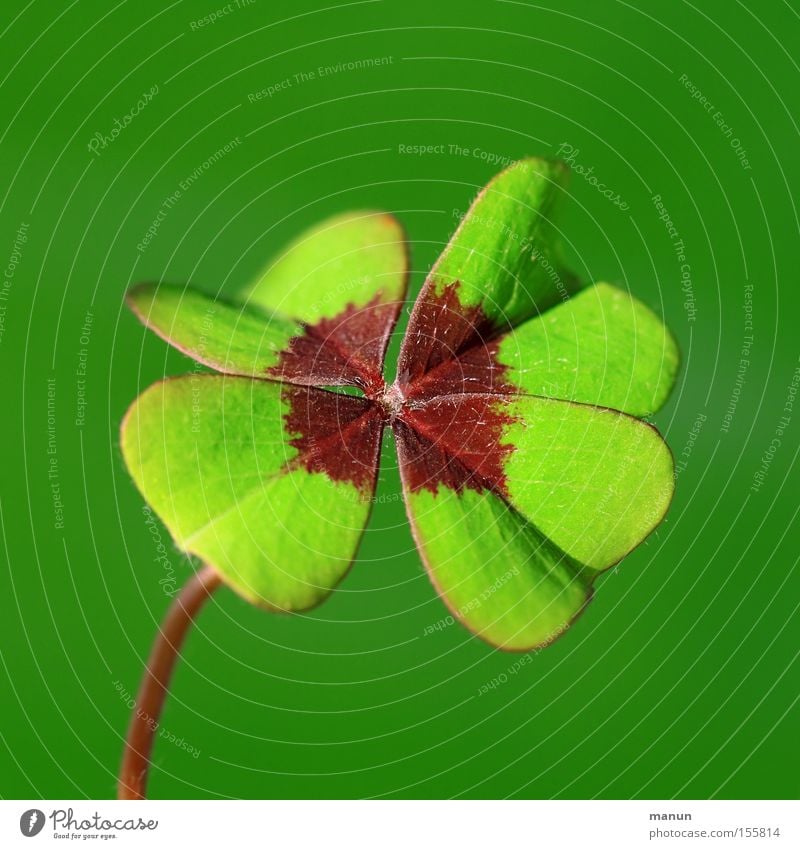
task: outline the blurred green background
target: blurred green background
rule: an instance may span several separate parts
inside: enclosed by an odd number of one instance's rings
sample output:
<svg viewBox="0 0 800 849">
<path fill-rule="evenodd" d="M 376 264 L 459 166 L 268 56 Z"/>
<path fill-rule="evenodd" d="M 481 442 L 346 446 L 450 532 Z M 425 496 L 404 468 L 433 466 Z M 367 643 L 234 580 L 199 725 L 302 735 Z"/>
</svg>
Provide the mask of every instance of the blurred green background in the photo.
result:
<svg viewBox="0 0 800 849">
<path fill-rule="evenodd" d="M 800 404 L 786 405 L 798 367 L 798 143 L 800 19 L 797 2 L 451 2 L 268 3 L 146 3 L 36 2 L 2 11 L 3 70 L 0 344 L 3 388 L 0 613 L 0 793 L 5 797 L 112 797 L 129 707 L 165 607 L 170 569 L 180 584 L 192 566 L 168 544 L 168 564 L 159 561 L 142 502 L 121 464 L 117 428 L 128 403 L 154 379 L 190 370 L 191 363 L 144 330 L 122 306 L 127 286 L 144 279 L 191 281 L 211 292 L 235 292 L 293 235 L 326 215 L 350 208 L 377 207 L 394 211 L 409 229 L 415 293 L 472 196 L 507 161 L 528 154 L 572 157 L 571 197 L 562 221 L 573 266 L 583 277 L 625 285 L 662 315 L 681 342 L 684 366 L 672 400 L 655 419 L 681 464 L 675 501 L 662 529 L 601 581 L 593 604 L 564 640 L 525 658 L 493 651 L 456 625 L 424 635 L 445 614 L 412 547 L 390 443 L 386 447 L 376 508 L 356 565 L 334 598 L 311 615 L 280 617 L 258 611 L 227 590 L 219 591 L 190 636 L 164 714 L 151 779 L 152 797 L 362 797 L 783 798 L 797 796 L 800 746 L 794 707 L 798 694 L 797 458 Z M 404 152 L 406 145 L 438 146 L 421 157 Z M 505 682 L 482 696 L 478 689 L 497 678 Z"/>
</svg>

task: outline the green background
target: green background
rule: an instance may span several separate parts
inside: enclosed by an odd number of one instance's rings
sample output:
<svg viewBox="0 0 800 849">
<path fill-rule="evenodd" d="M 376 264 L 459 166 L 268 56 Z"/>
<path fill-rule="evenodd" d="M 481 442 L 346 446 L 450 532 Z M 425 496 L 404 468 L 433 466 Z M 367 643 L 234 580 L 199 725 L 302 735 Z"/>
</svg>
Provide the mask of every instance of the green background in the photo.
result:
<svg viewBox="0 0 800 849">
<path fill-rule="evenodd" d="M 473 194 L 507 160 L 530 154 L 554 156 L 564 143 L 580 151 L 574 161 L 625 200 L 624 210 L 575 173 L 562 222 L 572 265 L 583 277 L 623 284 L 662 315 L 680 341 L 684 359 L 676 392 L 655 419 L 678 458 L 691 445 L 668 520 L 650 540 L 601 581 L 593 605 L 565 638 L 540 653 L 518 657 L 494 651 L 456 625 L 424 633 L 447 614 L 421 568 L 406 522 L 390 443 L 386 447 L 376 508 L 356 565 L 335 596 L 311 615 L 283 617 L 262 613 L 223 589 L 190 635 L 163 718 L 163 731 L 184 741 L 158 740 L 151 781 L 152 797 L 796 797 L 800 743 L 791 711 L 798 694 L 797 457 L 800 410 L 783 411 L 798 361 L 798 148 L 800 13 L 797 2 L 383 2 L 287 6 L 254 0 L 199 29 L 191 23 L 218 8 L 207 3 L 32 3 L 3 11 L 2 234 L 2 465 L 0 792 L 4 797 L 112 797 L 132 692 L 168 600 L 153 538 L 119 453 L 118 422 L 136 393 L 162 375 L 187 372 L 192 364 L 144 330 L 121 305 L 125 289 L 138 280 L 192 281 L 213 294 L 242 288 L 281 245 L 316 220 L 349 208 L 378 207 L 396 212 L 410 232 L 415 292 Z M 165 202 L 202 163 L 237 136 L 241 141 L 180 194 L 144 251 L 137 248 Z M 98 156 L 86 146 L 157 84 L 158 94 Z M 685 246 L 689 278 L 685 289 L 672 238 L 652 196 L 659 194 Z M 294 74 L 380 56 L 384 64 L 297 81 Z M 759 489 L 751 489 L 783 415 L 790 416 Z M 49 470 L 55 456 L 64 528 L 57 528 Z M 80 357 L 85 360 L 85 422 L 77 426 Z M 444 153 L 410 156 L 399 145 L 445 145 Z M 181 582 L 192 566 L 170 547 L 169 562 Z M 287 79 L 290 85 L 253 103 L 248 95 Z M 683 74 L 712 106 L 709 110 L 680 80 Z M 22 224 L 27 238 L 17 257 L 13 243 Z M 748 365 L 740 366 L 741 348 L 752 334 Z M 93 313 L 90 338 L 81 340 L 87 311 Z M 48 378 L 54 386 L 48 433 Z"/>
</svg>

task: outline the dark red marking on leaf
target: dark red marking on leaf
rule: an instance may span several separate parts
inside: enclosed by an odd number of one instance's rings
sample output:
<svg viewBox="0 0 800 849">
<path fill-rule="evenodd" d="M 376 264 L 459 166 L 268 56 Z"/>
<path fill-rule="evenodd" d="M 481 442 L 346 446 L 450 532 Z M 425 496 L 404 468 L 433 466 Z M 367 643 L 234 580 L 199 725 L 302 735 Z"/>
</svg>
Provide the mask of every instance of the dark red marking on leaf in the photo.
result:
<svg viewBox="0 0 800 849">
<path fill-rule="evenodd" d="M 415 492 L 425 489 L 435 492 L 440 484 L 459 492 L 467 487 L 479 491 L 485 488 L 480 480 L 456 458 L 450 456 L 430 440 L 423 436 L 403 421 L 398 419 L 393 426 L 403 482 L 410 492 Z"/>
<path fill-rule="evenodd" d="M 381 438 L 385 421 L 383 410 L 379 405 L 369 400 L 318 389 L 287 385 L 283 391 L 283 397 L 290 407 L 284 418 L 286 430 L 292 435 L 291 444 L 300 454 L 290 462 L 290 466 L 300 466 L 310 472 L 323 473 L 332 480 L 353 483 L 361 492 L 372 492 L 376 479 Z"/>
<path fill-rule="evenodd" d="M 412 492 L 425 489 L 435 492 L 440 483 L 457 491 L 466 487 L 481 491 L 488 488 L 502 495 L 507 495 L 505 463 L 515 446 L 501 442 L 504 428 L 516 420 L 504 407 L 505 402 L 496 395 L 470 395 L 440 396 L 420 406 L 405 406 L 394 423 L 403 475 Z"/>
<path fill-rule="evenodd" d="M 497 335 L 497 329 L 486 319 L 480 306 L 465 307 L 461 303 L 458 292 L 460 285 L 457 281 L 444 287 L 440 295 L 435 293 L 435 283 L 429 279 L 420 295 L 411 316 L 399 357 L 398 382 L 406 390 L 422 377 L 443 364 L 460 357 L 467 351 L 476 347 L 485 347 L 490 340 Z"/>
<path fill-rule="evenodd" d="M 386 346 L 401 306 L 401 302 L 383 302 L 379 292 L 370 302 L 360 308 L 350 304 L 334 317 L 321 319 L 315 323 L 305 325 L 302 334 L 292 338 L 287 350 L 282 352 L 278 364 L 268 369 L 267 374 L 293 383 L 305 385 L 351 385 L 359 387 L 370 395 L 380 393 L 384 384 L 382 374 Z"/>
<path fill-rule="evenodd" d="M 363 387 L 367 399 L 297 386 L 287 388 L 285 397 L 291 407 L 285 421 L 300 455 L 293 463 L 337 481 L 350 481 L 364 491 L 375 485 L 381 433 L 386 423 L 394 426 L 404 479 L 412 492 L 427 489 L 435 493 L 440 484 L 457 491 L 469 488 L 506 494 L 505 461 L 514 446 L 500 443 L 504 427 L 514 420 L 503 408 L 503 396 L 516 390 L 505 381 L 506 367 L 497 361 L 497 333 L 483 317 L 480 308 L 463 309 L 458 298 L 458 284 L 452 284 L 438 297 L 427 296 L 415 309 L 403 345 L 398 383 L 388 388 L 381 375 L 382 357 L 400 305 L 381 303 L 378 297 L 360 310 L 350 306 L 339 315 L 306 327 L 302 336 L 296 337 L 271 373 L 297 384 L 348 384 Z"/>
<path fill-rule="evenodd" d="M 498 361 L 499 340 L 495 340 L 486 343 L 479 341 L 455 358 L 442 363 L 416 379 L 406 390 L 406 398 L 410 401 L 419 401 L 449 394 L 512 394 L 518 392 L 518 388 L 506 380 L 507 366 Z"/>
</svg>

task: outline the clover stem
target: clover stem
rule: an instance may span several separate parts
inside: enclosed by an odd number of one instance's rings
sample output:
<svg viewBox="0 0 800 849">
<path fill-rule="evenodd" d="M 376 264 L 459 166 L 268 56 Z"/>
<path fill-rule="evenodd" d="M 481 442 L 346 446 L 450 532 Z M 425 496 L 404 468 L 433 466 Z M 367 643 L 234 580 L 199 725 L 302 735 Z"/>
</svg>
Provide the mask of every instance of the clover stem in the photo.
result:
<svg viewBox="0 0 800 849">
<path fill-rule="evenodd" d="M 184 640 L 193 621 L 205 602 L 222 581 L 210 566 L 203 566 L 184 586 L 171 604 L 152 648 L 136 700 L 129 728 L 119 776 L 117 794 L 119 799 L 146 799 L 146 785 L 154 737 L 159 725 L 159 718 L 167 695 L 169 682 Z"/>
</svg>

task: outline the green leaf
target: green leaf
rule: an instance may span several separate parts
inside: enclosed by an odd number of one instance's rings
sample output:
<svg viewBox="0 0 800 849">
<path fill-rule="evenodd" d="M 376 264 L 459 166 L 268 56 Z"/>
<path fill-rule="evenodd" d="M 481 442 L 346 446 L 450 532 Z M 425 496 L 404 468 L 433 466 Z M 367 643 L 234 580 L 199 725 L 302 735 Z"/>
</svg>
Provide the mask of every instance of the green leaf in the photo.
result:
<svg viewBox="0 0 800 849">
<path fill-rule="evenodd" d="M 503 414 L 513 419 L 504 429 L 501 442 L 512 447 L 504 466 L 508 501 L 560 548 L 589 568 L 600 571 L 618 562 L 649 535 L 665 516 L 674 490 L 674 470 L 671 452 L 655 428 L 632 417 L 607 409 L 548 399 L 518 396 L 502 406 Z"/>
<path fill-rule="evenodd" d="M 122 427 L 122 451 L 129 470 L 142 493 L 171 532 L 178 546 L 214 566 L 229 584 L 249 600 L 274 610 L 305 610 L 321 602 L 348 571 L 366 523 L 375 485 L 382 421 L 366 400 L 334 393 L 236 377 L 203 375 L 169 380 L 150 386 L 132 406 Z"/>
<path fill-rule="evenodd" d="M 601 283 L 580 292 L 536 318 L 491 341 L 479 341 L 419 377 L 405 389 L 406 397 L 415 401 L 445 394 L 468 393 L 524 393 L 603 406 L 644 417 L 659 409 L 667 398 L 675 379 L 679 361 L 678 349 L 669 331 L 649 309 L 628 294 L 607 284 Z"/>
<path fill-rule="evenodd" d="M 673 492 L 673 456 L 655 428 L 630 416 L 604 408 L 530 396 L 456 394 L 436 397 L 404 411 L 399 432 L 404 482 L 410 493 L 425 490 L 436 492 L 443 485 L 459 493 L 468 488 L 488 490 L 504 498 L 508 504 L 560 548 L 584 566 L 598 571 L 609 567 L 641 542 L 663 518 Z"/>
<path fill-rule="evenodd" d="M 576 285 L 573 276 L 565 271 L 560 254 L 560 238 L 555 219 L 569 172 L 561 162 L 529 158 L 516 163 L 492 179 L 473 202 L 428 278 L 431 287 L 438 295 L 449 285 L 458 283 L 459 303 L 468 308 L 477 306 L 493 326 L 514 325 L 558 302 Z"/>
<path fill-rule="evenodd" d="M 563 267 L 559 234 L 554 218 L 568 172 L 563 163 L 531 158 L 518 162 L 495 177 L 478 195 L 428 277 L 414 307 L 400 355 L 399 380 L 404 386 L 469 347 L 492 336 L 498 329 L 508 329 L 564 299 L 578 287 L 577 279 Z"/>
<path fill-rule="evenodd" d="M 194 289 L 162 284 L 140 284 L 129 292 L 128 303 L 143 323 L 186 354 L 221 372 L 315 386 L 356 386 L 369 393 L 381 389 L 384 354 L 405 295 L 408 268 L 404 234 L 398 222 L 388 214 L 363 212 L 333 218 L 301 237 L 262 275 L 247 296 L 250 302 L 236 304 L 214 299 Z"/>
<path fill-rule="evenodd" d="M 501 648 L 526 649 L 551 641 L 564 631 L 590 598 L 590 586 L 596 575 L 618 561 L 643 540 L 663 518 L 673 491 L 673 466 L 670 452 L 654 428 L 629 416 L 606 409 L 537 397 L 460 394 L 435 398 L 408 411 L 396 432 L 405 495 L 416 538 L 432 580 L 451 611 L 478 635 Z"/>
<path fill-rule="evenodd" d="M 673 385 L 679 361 L 677 345 L 669 332 L 655 314 L 626 292 L 604 283 L 598 283 L 498 339 L 496 360 L 502 382 L 524 393 L 608 407 L 641 417 L 653 413 L 663 405 Z"/>
<path fill-rule="evenodd" d="M 282 352 L 288 349 L 292 338 L 302 334 L 302 326 L 296 321 L 247 306 L 212 298 L 196 289 L 168 284 L 145 283 L 136 286 L 127 293 L 128 304 L 143 323 L 172 345 L 194 359 L 220 372 L 256 377 L 263 376 L 278 365 Z"/>
<path fill-rule="evenodd" d="M 330 218 L 301 235 L 276 259 L 272 260 L 245 295 L 249 303 L 295 318 L 309 324 L 341 314 L 350 304 L 360 308 L 370 303 L 393 303 L 399 308 L 406 294 L 408 263 L 406 240 L 402 226 L 392 215 L 373 211 L 350 212 Z"/>
<path fill-rule="evenodd" d="M 562 552 L 505 502 L 492 492 L 467 489 L 458 492 L 441 485 L 435 493 L 424 490 L 407 494 L 406 499 L 418 548 L 434 585 L 453 615 L 476 635 L 497 647 L 509 650 L 527 650 L 550 643 L 562 634 L 587 603 L 591 594 L 590 580 L 577 563 Z"/>
</svg>

